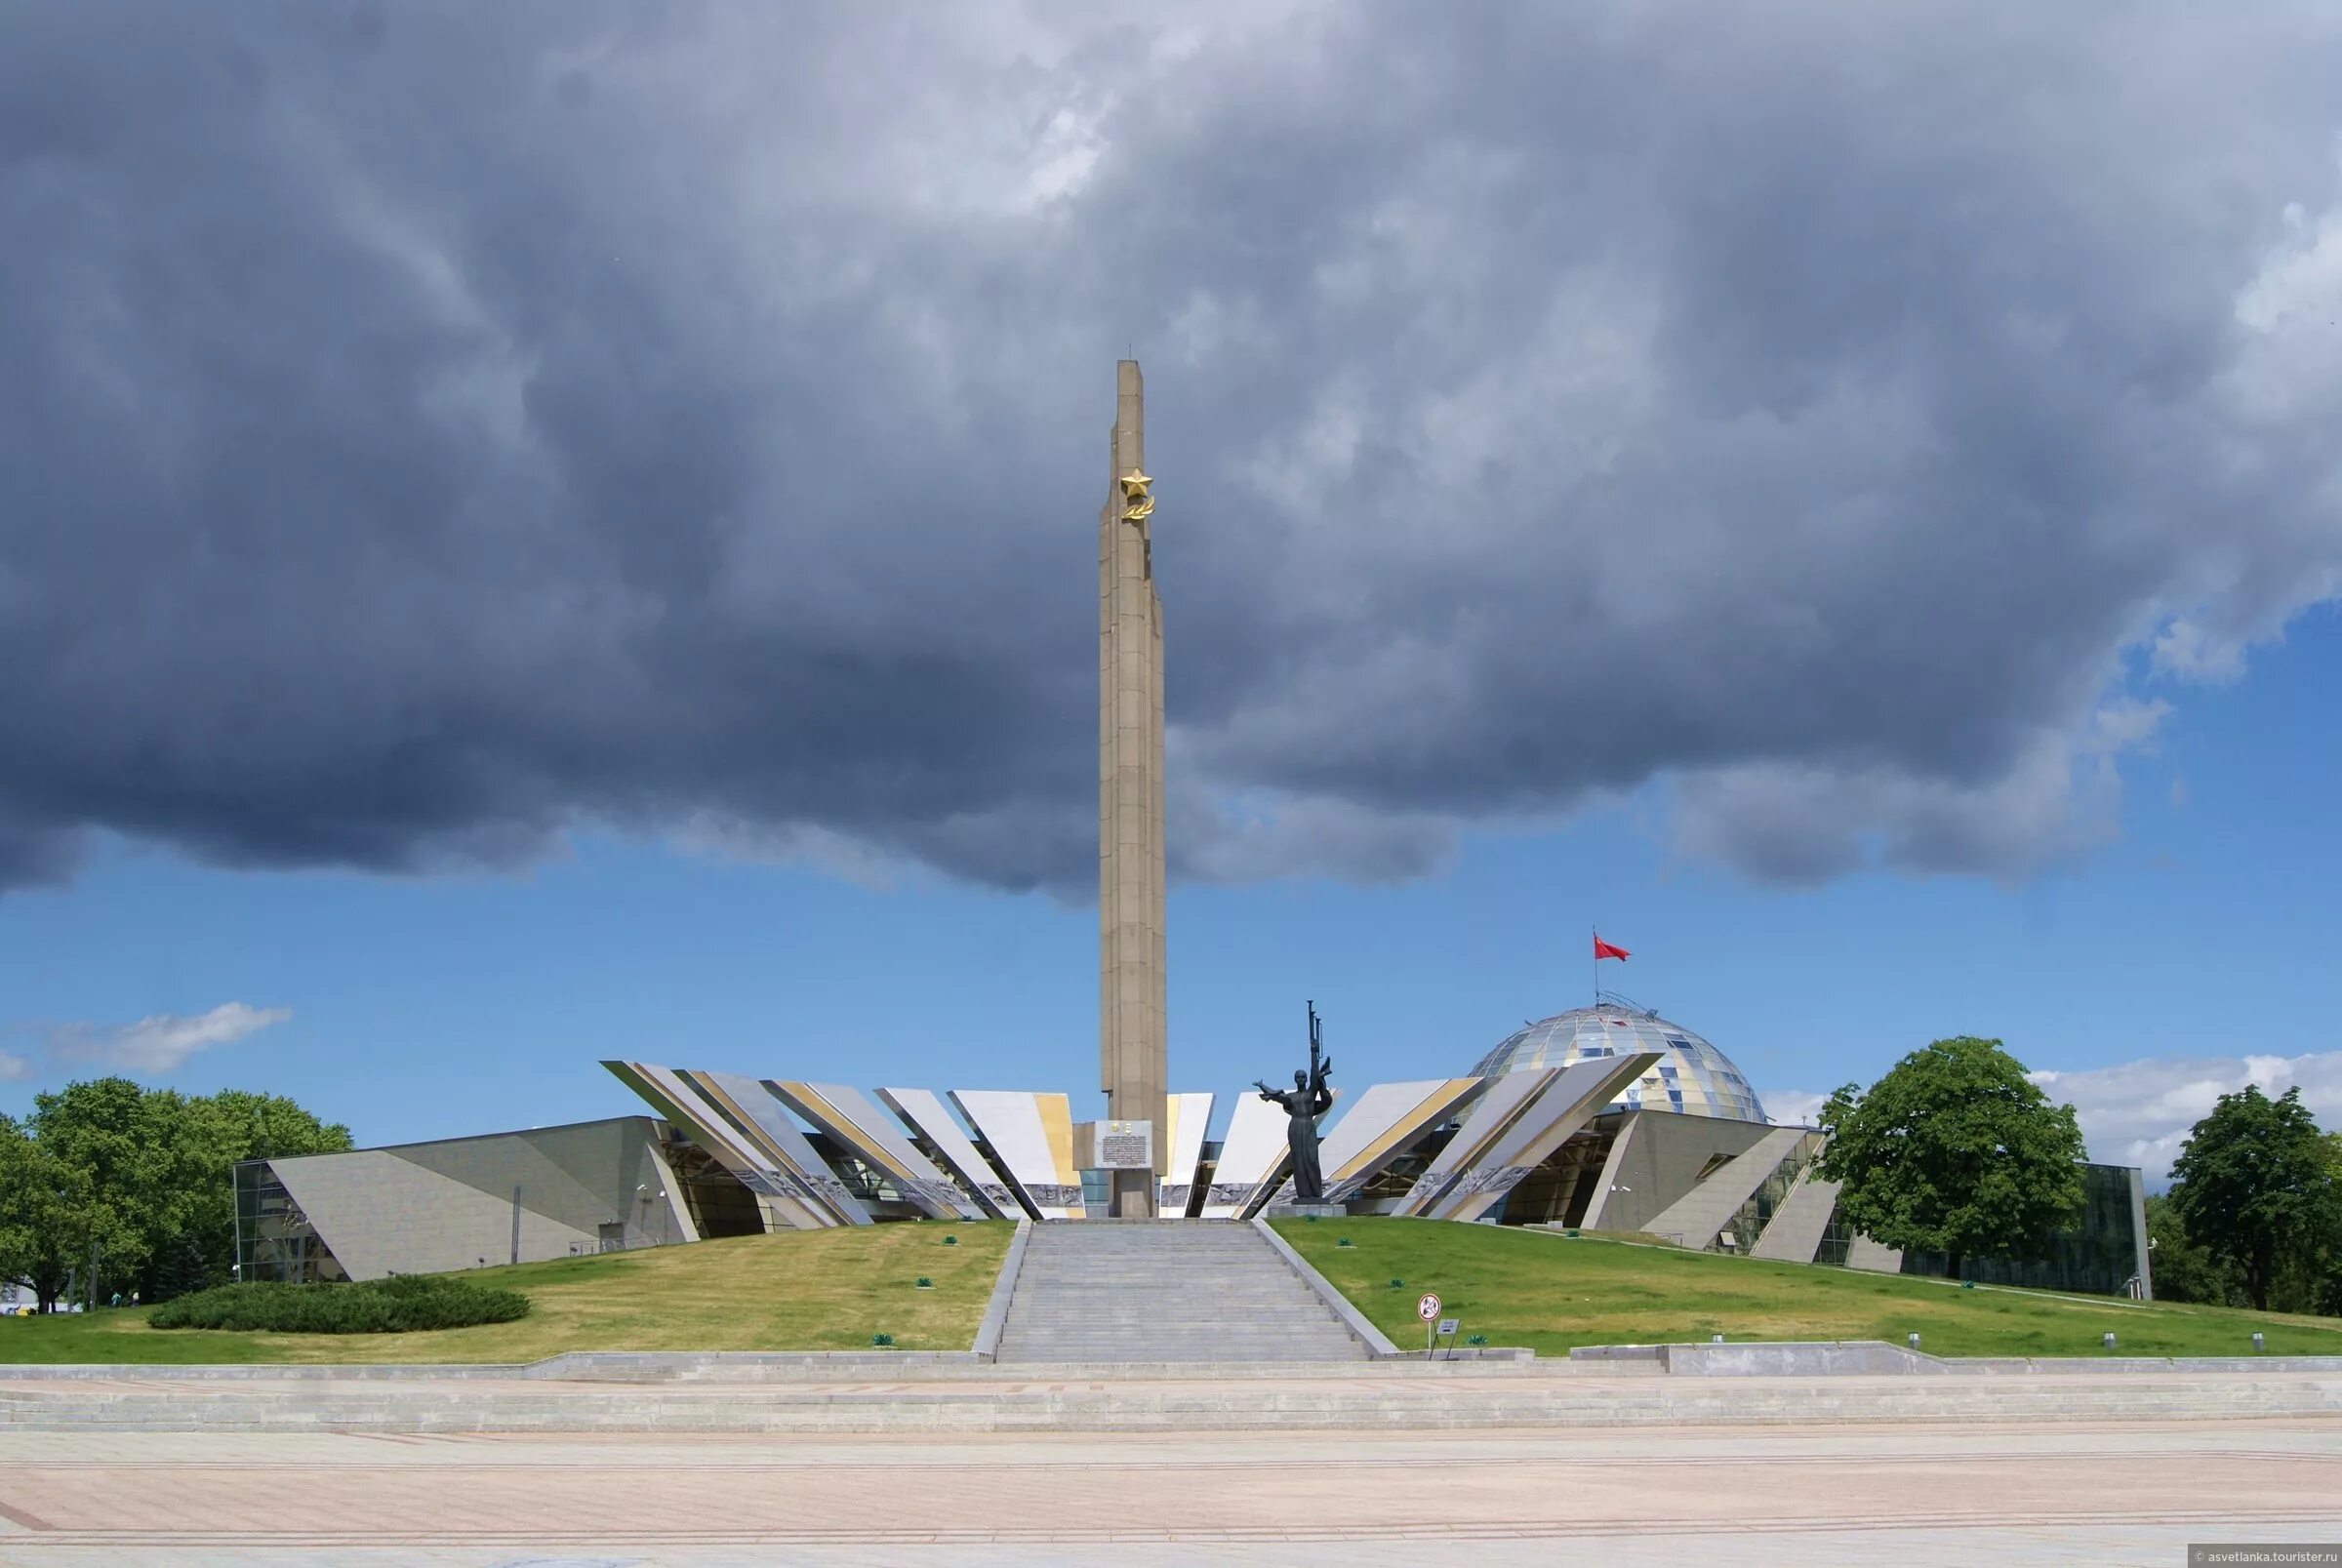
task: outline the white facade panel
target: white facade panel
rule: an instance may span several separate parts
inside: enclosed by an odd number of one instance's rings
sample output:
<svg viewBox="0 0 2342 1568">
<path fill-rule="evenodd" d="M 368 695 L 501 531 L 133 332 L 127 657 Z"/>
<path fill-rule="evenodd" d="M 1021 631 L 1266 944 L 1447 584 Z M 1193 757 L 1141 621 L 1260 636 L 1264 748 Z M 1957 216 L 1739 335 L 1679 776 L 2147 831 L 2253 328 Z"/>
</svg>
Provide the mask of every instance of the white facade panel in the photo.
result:
<svg viewBox="0 0 2342 1568">
<path fill-rule="evenodd" d="M 1012 1190 L 998 1179 L 935 1093 L 924 1089 L 879 1088 L 876 1095 L 934 1147 L 939 1157 L 962 1186 L 991 1217 L 1014 1220 L 1024 1217 L 1025 1211 Z"/>
<path fill-rule="evenodd" d="M 1185 1215 L 1196 1181 L 1215 1097 L 1209 1092 L 1173 1094 L 1166 1097 L 1166 1115 L 1170 1125 L 1165 1140 L 1168 1177 L 1160 1184 L 1157 1214 L 1174 1219 Z"/>
<path fill-rule="evenodd" d="M 1237 1096 L 1215 1174 L 1201 1210 L 1202 1219 L 1238 1219 L 1266 1201 L 1288 1159 L 1288 1117 L 1282 1108 L 1250 1091 Z"/>
<path fill-rule="evenodd" d="M 1044 1220 L 1077 1220 L 1085 1217 L 1079 1171 L 1074 1167 L 1070 1099 L 1067 1095 L 1012 1091 L 953 1090 L 949 1097 L 991 1149 L 1035 1215 Z"/>
</svg>

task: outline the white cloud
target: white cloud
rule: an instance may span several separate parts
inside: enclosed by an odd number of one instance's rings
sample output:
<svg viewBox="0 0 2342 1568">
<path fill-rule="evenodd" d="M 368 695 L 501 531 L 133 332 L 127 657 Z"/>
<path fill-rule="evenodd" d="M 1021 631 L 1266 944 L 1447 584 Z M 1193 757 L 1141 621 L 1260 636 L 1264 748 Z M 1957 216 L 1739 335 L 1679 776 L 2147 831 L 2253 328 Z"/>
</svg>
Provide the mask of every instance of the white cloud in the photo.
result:
<svg viewBox="0 0 2342 1568">
<path fill-rule="evenodd" d="M 1812 1125 L 1828 1099 L 1827 1095 L 1798 1090 L 1759 1090 L 1759 1099 L 1772 1122 L 1777 1125 Z"/>
<path fill-rule="evenodd" d="M 12 1082 L 22 1081 L 32 1076 L 33 1066 L 28 1059 L 0 1050 L 0 1082 Z"/>
<path fill-rule="evenodd" d="M 291 1018 L 290 1008 L 255 1008 L 242 1002 L 228 1002 L 197 1016 L 153 1015 L 126 1025 L 103 1027 L 78 1022 L 52 1028 L 45 1042 L 48 1055 L 61 1062 L 89 1063 L 147 1077 L 175 1070 L 192 1055 L 215 1046 L 232 1043 Z M 0 1061 L 0 1077 L 15 1075 Z"/>
<path fill-rule="evenodd" d="M 2141 1167 L 2152 1185 L 2167 1181 L 2170 1166 L 2197 1121 L 2209 1112 L 2218 1097 L 2252 1084 L 2274 1097 L 2290 1087 L 2301 1087 L 2303 1102 L 2326 1129 L 2342 1126 L 2342 1051 L 2284 1057 L 2272 1056 L 2154 1058 L 2081 1072 L 2039 1071 L 2031 1075 L 2054 1101 L 2075 1106 L 2091 1159 Z"/>
<path fill-rule="evenodd" d="M 2219 637 L 2186 617 L 2174 618 L 2153 640 L 2152 668 L 2182 680 L 2208 683 L 2226 683 L 2241 678 L 2245 670 L 2245 649 L 2241 639 Z"/>
</svg>

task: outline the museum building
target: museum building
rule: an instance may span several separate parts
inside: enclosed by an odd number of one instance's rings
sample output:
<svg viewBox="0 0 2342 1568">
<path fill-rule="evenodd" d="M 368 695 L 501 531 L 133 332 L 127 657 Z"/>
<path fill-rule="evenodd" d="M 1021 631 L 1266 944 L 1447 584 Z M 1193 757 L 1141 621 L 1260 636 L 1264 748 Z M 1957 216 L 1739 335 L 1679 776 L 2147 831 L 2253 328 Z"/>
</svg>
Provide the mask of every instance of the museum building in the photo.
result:
<svg viewBox="0 0 2342 1568">
<path fill-rule="evenodd" d="M 915 1220 L 1096 1221 L 1108 1212 L 1111 1123 L 1075 1121 L 1067 1093 L 843 1086 L 620 1061 L 603 1064 L 651 1112 L 566 1126 L 246 1163 L 237 1169 L 238 1255 L 242 1277 L 314 1280 L 444 1270 L 762 1232 Z M 1899 1272 L 1942 1273 L 1942 1259 L 1903 1255 L 1850 1232 L 1837 1214 L 1837 1187 L 1814 1174 L 1820 1130 L 1771 1123 L 1742 1071 L 1706 1038 L 1620 998 L 1529 1024 L 1458 1076 L 1382 1083 L 1341 1094 L 1320 1134 L 1327 1200 L 1353 1212 L 1640 1235 L 1695 1250 Z M 1215 1094 L 1168 1093 L 1153 1192 L 1156 1213 L 1204 1220 L 1246 1220 L 1290 1194 L 1284 1111 L 1248 1091 L 1235 1094 L 1214 1139 Z M 2151 1294 L 2140 1173 L 2131 1167 L 2086 1165 L 2084 1220 L 2034 1262 L 1972 1261 L 1971 1278 L 2112 1294 Z"/>
</svg>

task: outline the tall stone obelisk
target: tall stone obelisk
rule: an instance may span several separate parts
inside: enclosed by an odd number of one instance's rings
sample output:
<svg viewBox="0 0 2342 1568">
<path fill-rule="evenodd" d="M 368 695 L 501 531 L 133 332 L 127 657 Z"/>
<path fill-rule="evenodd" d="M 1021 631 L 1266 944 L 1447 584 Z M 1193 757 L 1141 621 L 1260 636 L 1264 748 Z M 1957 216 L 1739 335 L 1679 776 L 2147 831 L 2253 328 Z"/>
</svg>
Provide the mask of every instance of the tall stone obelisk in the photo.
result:
<svg viewBox="0 0 2342 1568">
<path fill-rule="evenodd" d="M 1151 573 L 1151 519 L 1153 503 L 1144 464 L 1143 385 L 1137 361 L 1119 361 L 1109 496 L 1100 519 L 1100 864 L 1102 1083 L 1112 1120 L 1149 1122 L 1152 1128 L 1155 1171 L 1110 1171 L 1110 1214 L 1120 1219 L 1153 1216 L 1155 1181 L 1164 1163 L 1166 1054 L 1164 967 L 1163 704 L 1160 607 Z"/>
</svg>

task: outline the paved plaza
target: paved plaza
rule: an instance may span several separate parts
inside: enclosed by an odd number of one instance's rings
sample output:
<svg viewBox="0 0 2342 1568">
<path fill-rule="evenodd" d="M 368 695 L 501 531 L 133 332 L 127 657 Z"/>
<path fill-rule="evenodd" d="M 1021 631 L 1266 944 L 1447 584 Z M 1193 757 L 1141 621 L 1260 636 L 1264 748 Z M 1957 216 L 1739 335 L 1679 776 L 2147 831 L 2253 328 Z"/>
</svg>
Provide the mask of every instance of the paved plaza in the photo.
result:
<svg viewBox="0 0 2342 1568">
<path fill-rule="evenodd" d="M 475 1568 L 744 1568 L 747 1565 L 1199 1564 L 1419 1564 L 1983 1562 L 2181 1564 L 2190 1540 L 2342 1540 L 2342 1422 L 2322 1420 L 1982 1425 L 1375 1433 L 995 1434 L 987 1436 L 306 1434 L 0 1431 L 0 1560 L 11 1567 L 445 1564 Z"/>
</svg>

